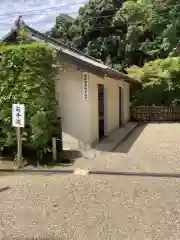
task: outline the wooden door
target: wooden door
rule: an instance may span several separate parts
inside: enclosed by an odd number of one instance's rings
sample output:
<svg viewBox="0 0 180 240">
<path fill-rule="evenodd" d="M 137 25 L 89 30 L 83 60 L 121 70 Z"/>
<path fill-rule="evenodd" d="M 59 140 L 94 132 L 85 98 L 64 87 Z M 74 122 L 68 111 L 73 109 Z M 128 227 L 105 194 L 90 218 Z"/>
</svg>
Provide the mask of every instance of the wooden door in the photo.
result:
<svg viewBox="0 0 180 240">
<path fill-rule="evenodd" d="M 102 139 L 104 136 L 104 85 L 102 84 L 98 84 L 98 113 L 99 129 L 99 139 Z"/>
</svg>

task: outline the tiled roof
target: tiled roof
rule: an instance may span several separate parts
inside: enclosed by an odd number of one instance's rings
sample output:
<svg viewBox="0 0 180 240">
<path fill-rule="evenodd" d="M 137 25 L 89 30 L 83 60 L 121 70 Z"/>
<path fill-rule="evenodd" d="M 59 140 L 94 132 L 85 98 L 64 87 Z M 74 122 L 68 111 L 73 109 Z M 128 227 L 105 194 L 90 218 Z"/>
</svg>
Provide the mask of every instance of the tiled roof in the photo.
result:
<svg viewBox="0 0 180 240">
<path fill-rule="evenodd" d="M 42 41 L 47 42 L 52 45 L 55 49 L 61 51 L 71 62 L 75 62 L 77 64 L 75 65 L 85 66 L 87 70 L 92 69 L 96 72 L 100 72 L 104 75 L 113 78 L 126 81 L 126 82 L 136 84 L 141 84 L 141 82 L 113 69 L 112 69 L 106 65 L 105 65 L 96 59 L 92 57 L 91 57 L 84 53 L 64 43 L 63 42 L 50 37 L 34 29 L 27 25 L 25 26 L 31 39 L 37 41 Z M 12 32 L 8 34 L 1 40 L 7 43 L 13 33 Z"/>
</svg>

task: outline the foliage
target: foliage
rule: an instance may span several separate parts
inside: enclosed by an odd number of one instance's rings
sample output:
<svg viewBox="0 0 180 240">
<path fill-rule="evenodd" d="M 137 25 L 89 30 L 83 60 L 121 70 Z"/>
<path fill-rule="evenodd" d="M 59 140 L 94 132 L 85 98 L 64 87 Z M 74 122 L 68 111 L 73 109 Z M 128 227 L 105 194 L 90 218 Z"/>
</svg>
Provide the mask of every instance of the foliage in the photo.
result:
<svg viewBox="0 0 180 240">
<path fill-rule="evenodd" d="M 134 105 L 162 105 L 175 106 L 180 105 L 180 57 L 168 57 L 170 58 L 156 60 L 145 64 L 142 68 L 136 67 L 132 67 L 127 70 L 130 76 L 135 77 L 141 80 L 143 84 L 143 86 L 141 90 L 133 92 L 132 100 Z"/>
<path fill-rule="evenodd" d="M 179 40 L 180 34 L 180 5 L 177 0 L 130 0 L 126 1 L 106 0 L 90 0 L 89 2 L 79 9 L 79 14 L 74 20 L 66 14 L 66 15 L 61 14 L 57 17 L 55 26 L 53 29 L 53 37 L 61 38 L 66 42 L 90 55 L 102 60 L 106 64 L 119 70 L 122 70 L 132 65 L 143 66 L 145 62 L 174 55 L 175 48 Z"/>
<path fill-rule="evenodd" d="M 56 23 L 54 27 L 52 29 L 52 37 L 60 39 L 66 41 L 66 42 L 69 41 L 71 36 L 70 37 L 68 29 L 72 26 L 73 22 L 73 18 L 71 17 L 67 14 L 60 14 L 56 19 Z"/>
<path fill-rule="evenodd" d="M 17 42 L 20 44 L 26 44 L 31 42 L 27 33 L 26 32 L 25 28 L 23 27 L 22 26 L 19 30 L 17 38 Z"/>
<path fill-rule="evenodd" d="M 56 104 L 54 90 L 55 92 L 54 83 L 55 71 L 53 67 L 53 63 L 55 59 L 55 55 L 51 48 L 44 44 L 35 43 L 31 44 L 23 44 L 11 46 L 0 46 L 0 86 L 1 84 L 0 93 L 0 116 L 1 142 L 5 146 L 15 146 L 15 130 L 12 126 L 11 120 L 12 104 L 15 103 L 23 103 L 26 107 L 26 126 L 23 130 L 22 134 L 23 140 L 23 145 L 37 151 L 39 156 L 42 152 L 46 151 L 48 143 L 51 138 L 52 130 L 51 123 L 55 120 L 56 114 Z"/>
</svg>

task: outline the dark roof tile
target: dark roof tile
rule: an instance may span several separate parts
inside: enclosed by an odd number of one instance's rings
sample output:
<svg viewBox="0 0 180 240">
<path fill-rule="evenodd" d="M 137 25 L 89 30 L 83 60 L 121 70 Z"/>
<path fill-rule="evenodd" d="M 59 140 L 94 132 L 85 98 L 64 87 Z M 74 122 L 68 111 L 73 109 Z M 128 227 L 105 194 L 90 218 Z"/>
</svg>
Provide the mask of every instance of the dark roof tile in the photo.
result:
<svg viewBox="0 0 180 240">
<path fill-rule="evenodd" d="M 39 41 L 38 40 L 47 42 L 53 46 L 56 50 L 61 51 L 67 59 L 73 63 L 78 67 L 91 71 L 91 69 L 94 74 L 104 75 L 114 79 L 123 80 L 126 82 L 134 84 L 140 84 L 141 86 L 141 81 L 132 78 L 107 66 L 102 63 L 96 59 L 92 57 L 91 57 L 84 53 L 60 41 L 46 35 L 34 29 L 27 25 L 25 25 L 25 27 L 29 34 L 31 39 L 37 41 Z M 13 32 L 11 32 L 5 36 L 2 40 L 2 41 L 7 42 L 12 38 Z"/>
</svg>

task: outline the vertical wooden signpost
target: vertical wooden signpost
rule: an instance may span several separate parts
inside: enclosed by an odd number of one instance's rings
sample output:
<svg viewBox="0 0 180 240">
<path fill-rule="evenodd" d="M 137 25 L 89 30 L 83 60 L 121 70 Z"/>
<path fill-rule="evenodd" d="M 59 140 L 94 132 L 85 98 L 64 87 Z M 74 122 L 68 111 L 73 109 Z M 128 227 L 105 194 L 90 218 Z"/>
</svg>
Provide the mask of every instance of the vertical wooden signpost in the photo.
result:
<svg viewBox="0 0 180 240">
<path fill-rule="evenodd" d="M 12 107 L 12 126 L 15 127 L 16 127 L 17 137 L 17 162 L 18 168 L 22 167 L 23 162 L 22 161 L 22 147 L 21 132 L 21 128 L 24 128 L 25 122 L 25 105 L 23 104 L 13 104 Z"/>
</svg>

